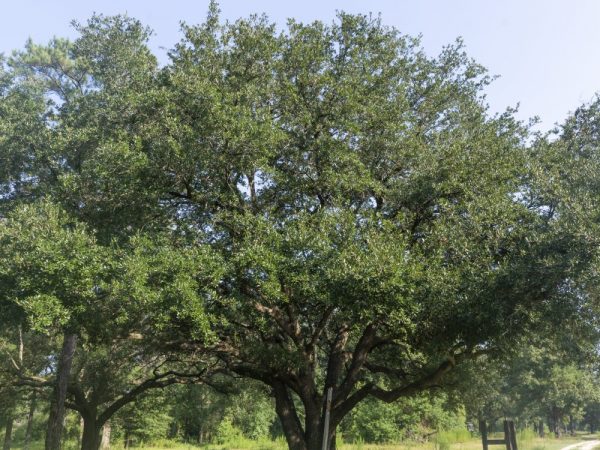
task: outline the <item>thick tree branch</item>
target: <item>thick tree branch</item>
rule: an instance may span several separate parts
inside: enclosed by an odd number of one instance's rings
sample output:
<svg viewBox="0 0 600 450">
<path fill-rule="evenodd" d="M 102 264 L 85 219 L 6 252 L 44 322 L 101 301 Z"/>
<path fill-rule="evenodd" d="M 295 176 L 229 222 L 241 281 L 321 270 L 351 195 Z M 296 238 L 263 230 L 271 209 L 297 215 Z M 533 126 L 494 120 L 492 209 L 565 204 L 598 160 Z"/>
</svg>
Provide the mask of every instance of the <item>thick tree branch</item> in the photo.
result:
<svg viewBox="0 0 600 450">
<path fill-rule="evenodd" d="M 157 388 L 163 388 L 176 383 L 183 383 L 190 379 L 201 379 L 206 372 L 206 369 L 196 373 L 182 373 L 175 371 L 169 371 L 158 375 L 141 383 L 131 390 L 124 394 L 104 410 L 98 417 L 97 424 L 102 425 L 116 413 L 121 408 L 127 404 L 135 400 L 135 398 L 147 390 Z"/>
<path fill-rule="evenodd" d="M 444 375 L 454 368 L 456 364 L 456 361 L 454 357 L 450 357 L 439 365 L 434 371 L 419 379 L 407 385 L 390 390 L 385 390 L 375 387 L 370 392 L 371 395 L 381 400 L 389 403 L 395 401 L 400 398 L 412 395 L 425 389 L 439 385 L 440 382 Z"/>
<path fill-rule="evenodd" d="M 374 324 L 369 324 L 365 329 L 354 350 L 351 363 L 344 379 L 335 393 L 333 403 L 334 408 L 347 398 L 358 380 L 361 371 L 368 357 L 369 353 L 378 342 L 376 335 L 376 328 Z"/>
<path fill-rule="evenodd" d="M 404 379 L 408 376 L 407 372 L 401 369 L 395 368 L 390 367 L 378 364 L 371 363 L 367 361 L 364 365 L 365 369 L 366 369 L 372 373 L 381 373 L 386 375 Z"/>
<path fill-rule="evenodd" d="M 413 395 L 423 390 L 438 386 L 443 376 L 455 367 L 456 361 L 454 357 L 450 357 L 440 364 L 434 371 L 411 383 L 391 390 L 384 390 L 370 383 L 363 386 L 338 405 L 333 411 L 332 415 L 334 423 L 338 423 L 361 401 L 370 395 L 388 403 L 398 400 L 399 398 Z"/>
<path fill-rule="evenodd" d="M 307 346 L 308 351 L 313 351 L 315 347 L 323 332 L 327 326 L 335 310 L 335 306 L 331 306 L 326 309 L 320 320 L 313 331 L 311 338 Z"/>
<path fill-rule="evenodd" d="M 348 325 L 344 324 L 339 329 L 331 348 L 328 362 L 326 379 L 325 382 L 325 390 L 329 387 L 336 387 L 344 365 L 346 354 L 345 350 L 350 334 L 350 329 Z"/>
<path fill-rule="evenodd" d="M 272 318 L 286 335 L 292 339 L 296 346 L 301 347 L 301 336 L 299 326 L 295 326 L 287 320 L 283 312 L 279 308 L 275 307 L 268 307 L 264 305 L 259 302 L 255 301 L 253 305 L 256 310 L 261 313 L 266 314 Z"/>
</svg>

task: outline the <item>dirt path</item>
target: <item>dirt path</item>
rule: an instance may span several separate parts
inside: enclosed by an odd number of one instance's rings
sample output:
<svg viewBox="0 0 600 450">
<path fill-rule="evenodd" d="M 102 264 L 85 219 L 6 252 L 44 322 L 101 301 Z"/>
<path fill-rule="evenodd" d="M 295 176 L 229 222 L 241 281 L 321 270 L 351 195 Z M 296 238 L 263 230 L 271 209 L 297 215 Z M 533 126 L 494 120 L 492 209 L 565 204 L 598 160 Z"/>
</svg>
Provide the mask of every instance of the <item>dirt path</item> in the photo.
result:
<svg viewBox="0 0 600 450">
<path fill-rule="evenodd" d="M 570 445 L 563 448 L 560 450 L 591 450 L 595 447 L 599 446 L 600 444 L 600 440 L 588 440 L 590 441 L 585 441 Z"/>
</svg>

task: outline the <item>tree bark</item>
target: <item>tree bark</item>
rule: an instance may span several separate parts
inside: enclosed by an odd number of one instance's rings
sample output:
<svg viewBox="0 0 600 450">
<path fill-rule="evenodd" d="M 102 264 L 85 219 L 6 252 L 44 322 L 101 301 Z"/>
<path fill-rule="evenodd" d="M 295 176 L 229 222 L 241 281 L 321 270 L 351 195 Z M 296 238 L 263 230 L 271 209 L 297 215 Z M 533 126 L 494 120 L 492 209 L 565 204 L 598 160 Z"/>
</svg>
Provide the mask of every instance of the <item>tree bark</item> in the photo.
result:
<svg viewBox="0 0 600 450">
<path fill-rule="evenodd" d="M 12 416 L 12 415 L 7 418 L 7 420 L 3 445 L 3 450 L 10 450 L 12 443 L 12 433 L 14 420 Z"/>
<path fill-rule="evenodd" d="M 100 448 L 101 440 L 101 435 L 102 427 L 98 425 L 94 414 L 84 416 L 84 424 L 82 437 L 81 450 L 97 450 Z"/>
<path fill-rule="evenodd" d="M 571 435 L 574 436 L 576 431 L 575 428 L 576 428 L 575 423 L 573 416 L 574 415 L 569 415 L 569 430 Z"/>
<path fill-rule="evenodd" d="M 24 439 L 23 450 L 29 450 L 30 445 L 33 426 L 33 419 L 35 412 L 37 399 L 35 390 L 32 394 L 30 404 L 29 413 L 28 411 L 26 430 Z"/>
<path fill-rule="evenodd" d="M 278 382 L 273 384 L 273 391 L 276 402 L 276 409 L 290 450 L 322 450 L 323 446 L 324 426 L 325 410 L 326 406 L 324 401 L 320 401 L 326 395 L 316 395 L 310 398 L 303 397 L 304 413 L 305 417 L 303 429 L 300 423 L 297 412 L 290 394 L 290 390 L 284 383 Z M 328 435 L 327 450 L 336 450 L 336 432 L 339 421 L 331 415 Z"/>
<path fill-rule="evenodd" d="M 102 430 L 102 435 L 101 439 L 100 448 L 102 450 L 106 450 L 110 449 L 111 427 L 110 421 L 108 421 L 103 425 Z"/>
<path fill-rule="evenodd" d="M 276 411 L 281 423 L 290 450 L 308 450 L 304 434 L 296 412 L 294 404 L 287 387 L 281 382 L 276 381 L 273 385 L 273 392 L 276 404 Z"/>
<path fill-rule="evenodd" d="M 84 421 L 82 416 L 80 416 L 79 428 L 77 436 L 77 448 L 81 448 L 82 438 L 84 426 Z"/>
<path fill-rule="evenodd" d="M 557 407 L 553 407 L 553 430 L 556 438 L 560 438 L 561 436 L 560 420 L 559 418 L 560 416 Z"/>
<path fill-rule="evenodd" d="M 51 399 L 50 412 L 48 420 L 45 443 L 45 450 L 60 450 L 62 437 L 64 419 L 65 415 L 65 402 L 70 374 L 73 358 L 77 343 L 77 335 L 65 333 L 59 361 L 58 361 L 56 381 L 54 387 Z"/>
<path fill-rule="evenodd" d="M 333 429 L 331 429 L 328 437 L 328 450 L 336 450 L 336 427 L 333 427 Z"/>
<path fill-rule="evenodd" d="M 544 421 L 542 420 L 540 420 L 538 427 L 539 436 L 542 438 L 546 437 L 545 436 L 544 425 Z"/>
<path fill-rule="evenodd" d="M 304 434 L 305 444 L 308 449 L 321 449 L 322 443 L 322 437 L 323 427 L 321 419 L 321 410 L 320 406 L 310 399 L 306 399 L 304 404 L 305 410 L 305 417 Z"/>
</svg>

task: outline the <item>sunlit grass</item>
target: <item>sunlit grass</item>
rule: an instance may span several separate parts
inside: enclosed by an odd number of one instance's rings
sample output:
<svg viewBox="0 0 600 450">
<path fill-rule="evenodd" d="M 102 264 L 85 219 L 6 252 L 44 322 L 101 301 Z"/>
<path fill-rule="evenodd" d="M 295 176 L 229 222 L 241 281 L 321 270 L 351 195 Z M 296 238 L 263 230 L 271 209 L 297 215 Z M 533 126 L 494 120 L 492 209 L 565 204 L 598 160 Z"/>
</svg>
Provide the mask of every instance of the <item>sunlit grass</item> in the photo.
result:
<svg viewBox="0 0 600 450">
<path fill-rule="evenodd" d="M 428 442 L 416 442 L 408 441 L 400 443 L 381 444 L 353 443 L 341 443 L 337 446 L 338 450 L 481 450 L 482 446 L 480 439 L 471 437 L 469 433 L 455 432 L 442 432 Z M 205 445 L 200 445 L 169 440 L 163 440 L 154 443 L 142 444 L 130 449 L 159 450 L 287 450 L 285 439 L 252 441 L 243 437 L 235 441 L 222 445 L 209 444 Z M 550 436 L 544 439 L 537 437 L 532 433 L 520 432 L 518 436 L 518 450 L 559 450 L 571 444 L 587 439 L 591 439 L 595 436 L 581 435 L 573 437 L 569 436 L 557 439 Z M 43 450 L 44 446 L 42 441 L 30 444 L 30 450 Z M 70 441 L 65 444 L 65 450 L 77 450 L 76 443 Z M 124 450 L 123 445 L 113 444 L 110 450 Z M 504 450 L 504 446 L 491 446 L 489 450 Z M 16 450 L 23 450 L 17 442 L 12 448 Z M 600 450 L 600 446 L 594 449 Z"/>
</svg>

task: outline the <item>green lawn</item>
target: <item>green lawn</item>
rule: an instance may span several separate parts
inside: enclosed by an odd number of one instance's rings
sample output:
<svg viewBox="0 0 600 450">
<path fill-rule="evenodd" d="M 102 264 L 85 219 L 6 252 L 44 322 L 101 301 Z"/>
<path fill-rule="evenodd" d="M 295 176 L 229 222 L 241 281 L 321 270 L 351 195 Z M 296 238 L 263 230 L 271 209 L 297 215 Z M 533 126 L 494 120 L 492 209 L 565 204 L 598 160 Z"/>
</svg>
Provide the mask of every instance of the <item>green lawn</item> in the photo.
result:
<svg viewBox="0 0 600 450">
<path fill-rule="evenodd" d="M 287 446 L 284 440 L 272 441 L 251 441 L 245 440 L 224 445 L 207 445 L 201 446 L 165 440 L 159 443 L 135 447 L 131 449 L 159 450 L 286 450 Z M 356 444 L 346 443 L 338 446 L 338 450 L 481 450 L 482 446 L 480 439 L 470 439 L 463 442 L 457 442 L 449 444 L 439 443 L 434 440 L 424 443 L 408 442 L 397 444 L 380 445 L 360 443 Z M 571 444 L 596 437 L 588 435 L 582 435 L 574 437 L 565 437 L 560 439 L 550 438 L 532 438 L 521 440 L 518 444 L 519 450 L 558 450 Z M 35 442 L 30 446 L 30 450 L 43 450 L 43 442 Z M 65 445 L 65 450 L 77 450 L 76 442 L 70 442 Z M 112 445 L 111 450 L 124 450 L 121 445 Z M 503 446 L 491 446 L 489 450 L 504 450 Z M 13 446 L 13 450 L 22 450 L 21 446 Z"/>
</svg>

